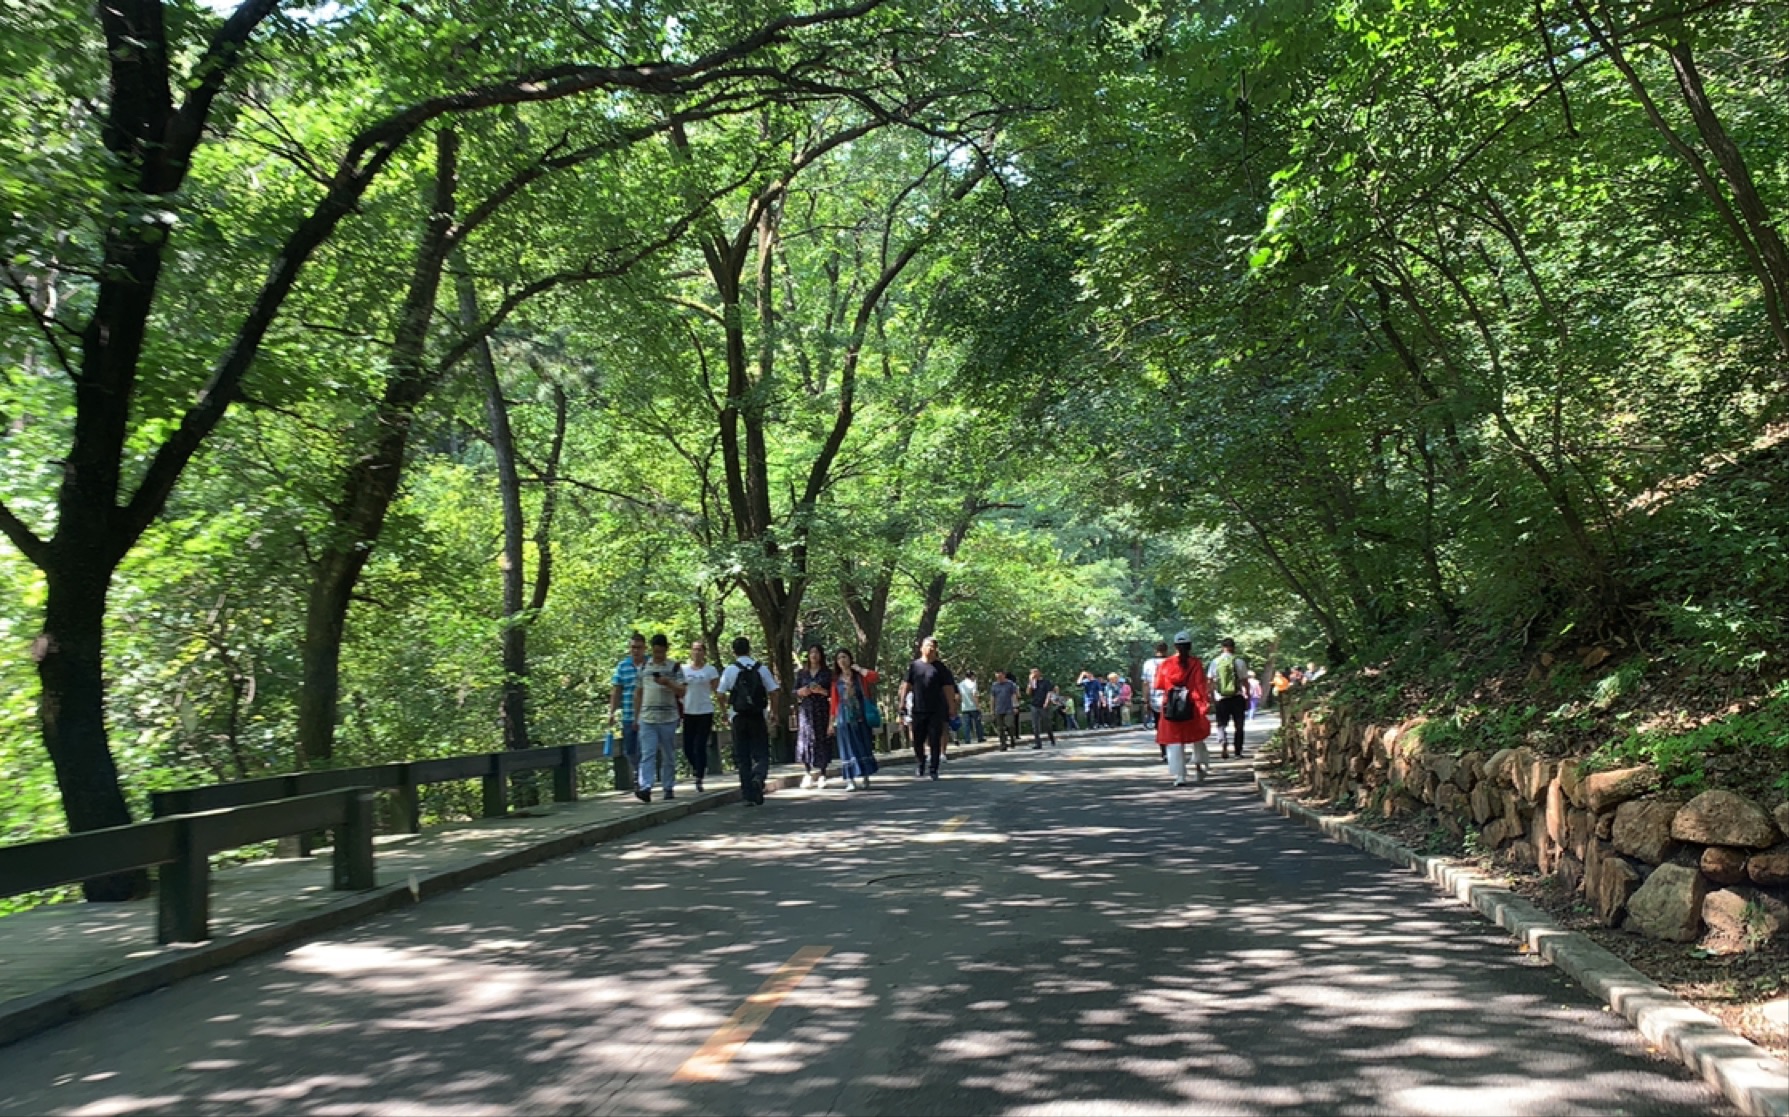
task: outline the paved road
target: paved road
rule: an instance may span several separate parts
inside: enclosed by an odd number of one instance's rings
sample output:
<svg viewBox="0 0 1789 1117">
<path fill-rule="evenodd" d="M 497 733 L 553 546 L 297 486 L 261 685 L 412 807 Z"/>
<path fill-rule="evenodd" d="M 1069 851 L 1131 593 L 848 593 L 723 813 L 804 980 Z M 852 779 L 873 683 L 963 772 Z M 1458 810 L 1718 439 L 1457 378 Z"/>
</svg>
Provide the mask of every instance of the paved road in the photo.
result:
<svg viewBox="0 0 1789 1117">
<path fill-rule="evenodd" d="M 1203 788 L 1175 791 L 1140 734 L 948 763 L 938 783 L 889 770 L 869 793 L 785 791 L 759 809 L 735 805 L 436 899 L 323 940 L 135 1000 L 0 1052 L 0 1113 L 678 1114 L 1727 1113 L 1726 1105 L 1677 1066 L 1647 1054 L 1636 1033 L 1498 932 L 1418 881 L 1263 810 L 1234 763 Z"/>
</svg>

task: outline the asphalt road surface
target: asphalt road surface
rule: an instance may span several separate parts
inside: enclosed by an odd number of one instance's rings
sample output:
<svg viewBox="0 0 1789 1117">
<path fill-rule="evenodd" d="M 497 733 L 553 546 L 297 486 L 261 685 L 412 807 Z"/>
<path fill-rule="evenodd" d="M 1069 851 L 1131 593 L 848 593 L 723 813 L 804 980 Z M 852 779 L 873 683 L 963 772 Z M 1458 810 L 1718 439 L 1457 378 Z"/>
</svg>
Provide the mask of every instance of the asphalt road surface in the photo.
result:
<svg viewBox="0 0 1789 1117">
<path fill-rule="evenodd" d="M 949 762 L 937 783 L 891 765 L 867 793 L 782 791 L 761 808 L 732 805 L 463 890 L 325 938 L 169 988 L 0 1051 L 0 1112 L 88 1114 L 868 1114 L 1574 1114 L 1731 1112 L 1717 1096 L 1552 969 L 1427 884 L 1264 810 L 1234 762 L 1203 787 L 1176 790 L 1141 733 Z"/>
</svg>

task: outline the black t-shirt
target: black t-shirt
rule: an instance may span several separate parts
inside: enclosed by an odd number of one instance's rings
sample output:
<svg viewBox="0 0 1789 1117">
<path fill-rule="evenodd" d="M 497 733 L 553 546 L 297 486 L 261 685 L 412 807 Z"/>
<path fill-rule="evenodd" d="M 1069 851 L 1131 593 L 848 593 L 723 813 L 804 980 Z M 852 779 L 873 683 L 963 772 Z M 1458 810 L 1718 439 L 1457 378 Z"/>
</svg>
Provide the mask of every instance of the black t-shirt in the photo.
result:
<svg viewBox="0 0 1789 1117">
<path fill-rule="evenodd" d="M 942 662 L 930 662 L 923 659 L 916 659 L 911 663 L 906 677 L 906 681 L 913 696 L 913 711 L 915 715 L 937 713 L 948 714 L 949 708 L 946 696 L 946 688 L 955 689 L 956 679 L 950 669 Z"/>
<path fill-rule="evenodd" d="M 1052 683 L 1045 677 L 1040 676 L 1030 688 L 1030 704 L 1036 708 L 1043 708 L 1049 694 L 1054 687 Z"/>
</svg>

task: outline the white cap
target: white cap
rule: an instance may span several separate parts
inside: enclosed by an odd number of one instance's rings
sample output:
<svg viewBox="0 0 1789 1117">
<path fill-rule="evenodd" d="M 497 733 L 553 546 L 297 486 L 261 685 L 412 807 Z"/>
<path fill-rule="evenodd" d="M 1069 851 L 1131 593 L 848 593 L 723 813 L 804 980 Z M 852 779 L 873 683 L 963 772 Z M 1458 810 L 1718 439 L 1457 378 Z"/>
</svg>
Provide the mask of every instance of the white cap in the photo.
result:
<svg viewBox="0 0 1789 1117">
<path fill-rule="evenodd" d="M 1173 642 L 1177 645 L 1183 644 L 1191 645 L 1192 641 L 1192 637 L 1187 630 L 1182 630 L 1173 637 Z"/>
</svg>

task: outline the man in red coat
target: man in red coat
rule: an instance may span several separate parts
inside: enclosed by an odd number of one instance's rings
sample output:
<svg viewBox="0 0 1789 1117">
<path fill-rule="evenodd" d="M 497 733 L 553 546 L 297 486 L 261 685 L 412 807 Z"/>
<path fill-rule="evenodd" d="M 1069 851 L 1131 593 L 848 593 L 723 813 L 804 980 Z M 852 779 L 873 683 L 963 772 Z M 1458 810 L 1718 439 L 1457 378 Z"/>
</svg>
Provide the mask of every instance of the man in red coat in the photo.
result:
<svg viewBox="0 0 1789 1117">
<path fill-rule="evenodd" d="M 1154 676 L 1153 687 L 1159 694 L 1161 715 L 1157 723 L 1157 743 L 1165 747 L 1169 769 L 1177 788 L 1186 784 L 1186 745 L 1193 745 L 1197 782 L 1203 783 L 1207 773 L 1209 760 L 1206 743 L 1211 731 L 1209 718 L 1210 694 L 1204 665 L 1191 651 L 1192 637 L 1183 629 L 1173 638 L 1177 653 L 1162 661 Z"/>
</svg>

